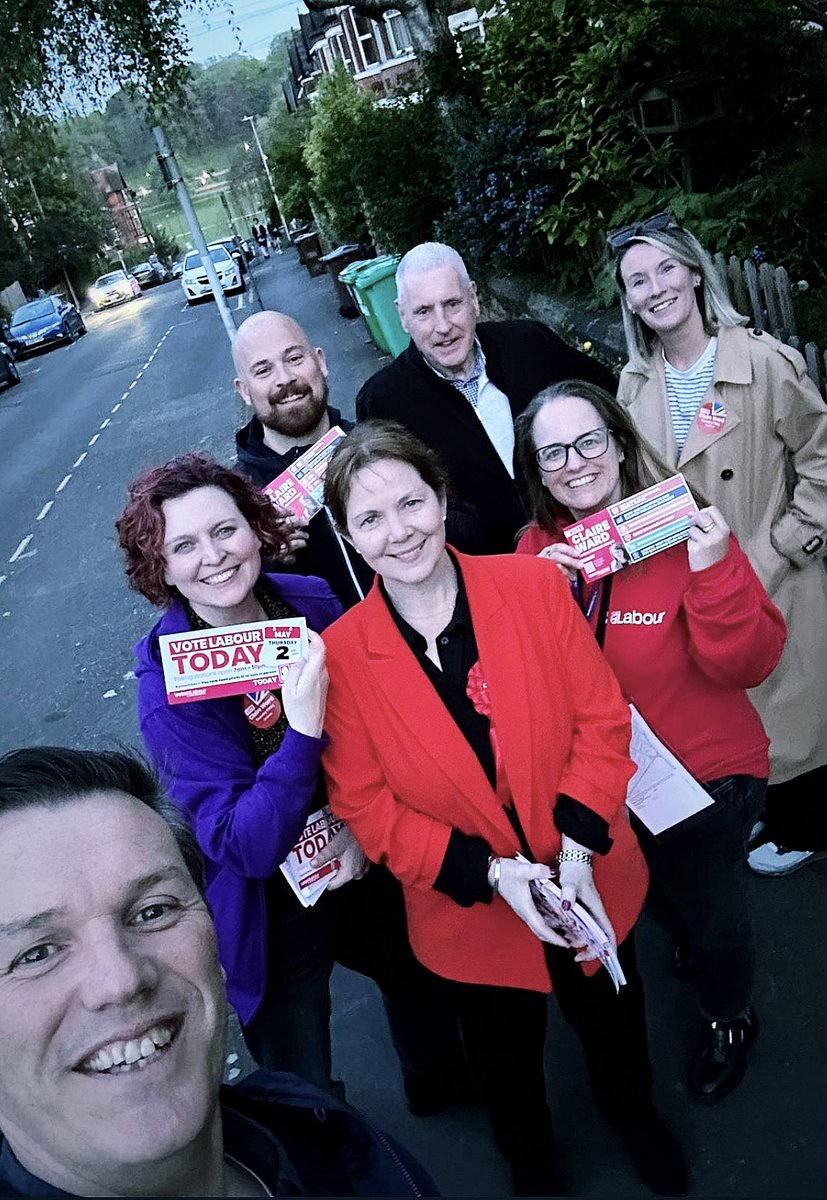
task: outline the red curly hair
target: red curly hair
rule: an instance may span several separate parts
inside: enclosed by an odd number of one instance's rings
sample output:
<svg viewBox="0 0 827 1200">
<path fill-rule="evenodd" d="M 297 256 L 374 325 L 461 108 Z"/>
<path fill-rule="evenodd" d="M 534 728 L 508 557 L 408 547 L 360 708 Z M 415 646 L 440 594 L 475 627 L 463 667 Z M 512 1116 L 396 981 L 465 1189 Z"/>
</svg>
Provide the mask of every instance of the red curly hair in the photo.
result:
<svg viewBox="0 0 827 1200">
<path fill-rule="evenodd" d="M 163 501 L 180 497 L 200 488 L 215 487 L 229 494 L 261 543 L 265 557 L 277 558 L 287 541 L 283 528 L 284 515 L 248 480 L 200 451 L 178 456 L 161 466 L 147 470 L 137 477 L 129 487 L 129 500 L 116 525 L 120 545 L 126 555 L 126 569 L 129 585 L 155 605 L 168 606 L 179 596 L 178 590 L 164 582 L 166 563 L 163 548 L 166 522 L 162 510 Z"/>
</svg>

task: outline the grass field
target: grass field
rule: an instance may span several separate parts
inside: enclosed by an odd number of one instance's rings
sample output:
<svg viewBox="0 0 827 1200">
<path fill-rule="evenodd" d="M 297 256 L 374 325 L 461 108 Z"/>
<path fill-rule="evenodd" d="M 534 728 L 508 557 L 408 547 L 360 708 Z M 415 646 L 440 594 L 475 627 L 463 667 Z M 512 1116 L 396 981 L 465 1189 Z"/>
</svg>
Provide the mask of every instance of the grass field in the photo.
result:
<svg viewBox="0 0 827 1200">
<path fill-rule="evenodd" d="M 182 158 L 178 160 L 205 237 L 209 241 L 232 233 L 227 213 L 216 191 L 202 191 L 198 178 L 205 170 L 217 180 L 226 182 L 225 196 L 238 233 L 249 238 L 251 221 L 266 214 L 265 194 L 257 183 L 246 180 L 234 182 L 229 172 L 232 158 L 230 151 L 214 148 L 202 158 L 195 161 Z M 140 202 L 140 210 L 145 221 L 155 227 L 163 228 L 178 244 L 182 252 L 192 246 L 192 237 L 173 191 L 160 188 L 157 163 L 152 159 L 143 168 L 128 171 L 130 181 L 145 178 L 154 191 Z"/>
</svg>

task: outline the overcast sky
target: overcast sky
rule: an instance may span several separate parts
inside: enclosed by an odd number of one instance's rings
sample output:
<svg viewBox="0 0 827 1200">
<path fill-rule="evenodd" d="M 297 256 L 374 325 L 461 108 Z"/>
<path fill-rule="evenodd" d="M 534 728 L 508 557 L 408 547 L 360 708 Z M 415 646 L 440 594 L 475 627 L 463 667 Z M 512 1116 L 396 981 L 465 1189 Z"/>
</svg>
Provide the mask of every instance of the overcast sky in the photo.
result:
<svg viewBox="0 0 827 1200">
<path fill-rule="evenodd" d="M 298 12 L 307 10 L 296 0 L 219 0 L 211 11 L 189 12 L 184 21 L 192 49 L 191 58 L 202 63 L 211 58 L 225 56 L 242 51 L 256 57 L 265 58 L 272 40 L 276 34 L 298 25 Z"/>
</svg>

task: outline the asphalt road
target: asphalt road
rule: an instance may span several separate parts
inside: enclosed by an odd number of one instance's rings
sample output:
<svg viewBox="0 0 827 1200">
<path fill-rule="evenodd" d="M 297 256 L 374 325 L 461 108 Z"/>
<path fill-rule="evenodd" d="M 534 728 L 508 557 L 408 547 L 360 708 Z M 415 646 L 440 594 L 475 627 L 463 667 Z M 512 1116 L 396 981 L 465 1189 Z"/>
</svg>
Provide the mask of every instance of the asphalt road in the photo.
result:
<svg viewBox="0 0 827 1200">
<path fill-rule="evenodd" d="M 76 344 L 24 362 L 20 387 L 0 393 L 0 636 L 4 693 L 0 748 L 49 743 L 94 747 L 138 743 L 131 647 L 156 618 L 149 605 L 126 589 L 113 529 L 129 481 L 139 470 L 188 448 L 202 447 L 228 462 L 243 411 L 232 390 L 232 368 L 226 337 L 212 304 L 187 310 L 177 282 L 149 291 L 143 300 L 89 318 L 89 335 Z M 672 978 L 666 940 L 646 919 L 639 926 L 640 956 L 646 987 L 660 1106 L 686 1146 L 694 1174 L 693 1196 L 800 1197 L 822 1195 L 827 1177 L 827 1050 L 823 1012 L 827 983 L 824 906 L 827 864 L 818 864 L 784 880 L 749 879 L 759 941 L 758 1007 L 763 1026 L 746 1081 L 727 1101 L 709 1110 L 694 1103 L 686 1093 L 683 1074 L 698 1028 L 691 987 Z M 372 986 L 342 970 L 334 975 L 334 1045 L 336 1070 L 352 1102 L 406 1143 L 427 1164 L 446 1196 L 507 1196 L 507 1175 L 479 1109 L 422 1120 L 407 1113 L 380 1003 Z M 560 1142 L 566 1147 L 573 1191 L 588 1196 L 648 1196 L 591 1104 L 580 1054 L 552 1006 L 548 1056 L 550 1088 Z M 264 305 L 291 311 L 326 351 L 331 368 L 332 401 L 351 416 L 357 386 L 382 363 L 359 322 L 342 320 L 330 280 L 308 278 L 291 251 L 253 268 Z M 252 293 L 233 303 L 236 324 L 254 308 L 256 299 Z M 243 1052 L 233 1071 L 247 1067 Z"/>
</svg>

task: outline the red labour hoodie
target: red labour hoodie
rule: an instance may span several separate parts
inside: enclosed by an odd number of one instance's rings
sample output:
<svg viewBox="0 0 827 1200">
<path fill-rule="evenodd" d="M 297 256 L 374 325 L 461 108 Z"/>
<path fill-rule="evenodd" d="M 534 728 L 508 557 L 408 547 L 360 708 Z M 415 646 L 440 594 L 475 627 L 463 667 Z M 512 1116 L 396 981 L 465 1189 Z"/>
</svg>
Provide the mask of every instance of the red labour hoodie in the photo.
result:
<svg viewBox="0 0 827 1200">
<path fill-rule="evenodd" d="M 686 544 L 680 544 L 612 575 L 611 599 L 607 615 L 604 651 L 624 693 L 661 739 L 701 783 L 732 774 L 768 777 L 768 741 L 761 720 L 745 692 L 769 676 L 779 661 L 786 638 L 786 623 L 734 538 L 725 559 L 700 572 L 690 572 Z M 516 552 L 534 554 L 563 537 L 531 525 L 521 537 Z M 596 627 L 600 603 L 592 605 L 591 624 Z M 585 603 L 591 598 L 590 585 L 585 584 Z M 549 561 L 550 570 L 560 569 Z"/>
</svg>

